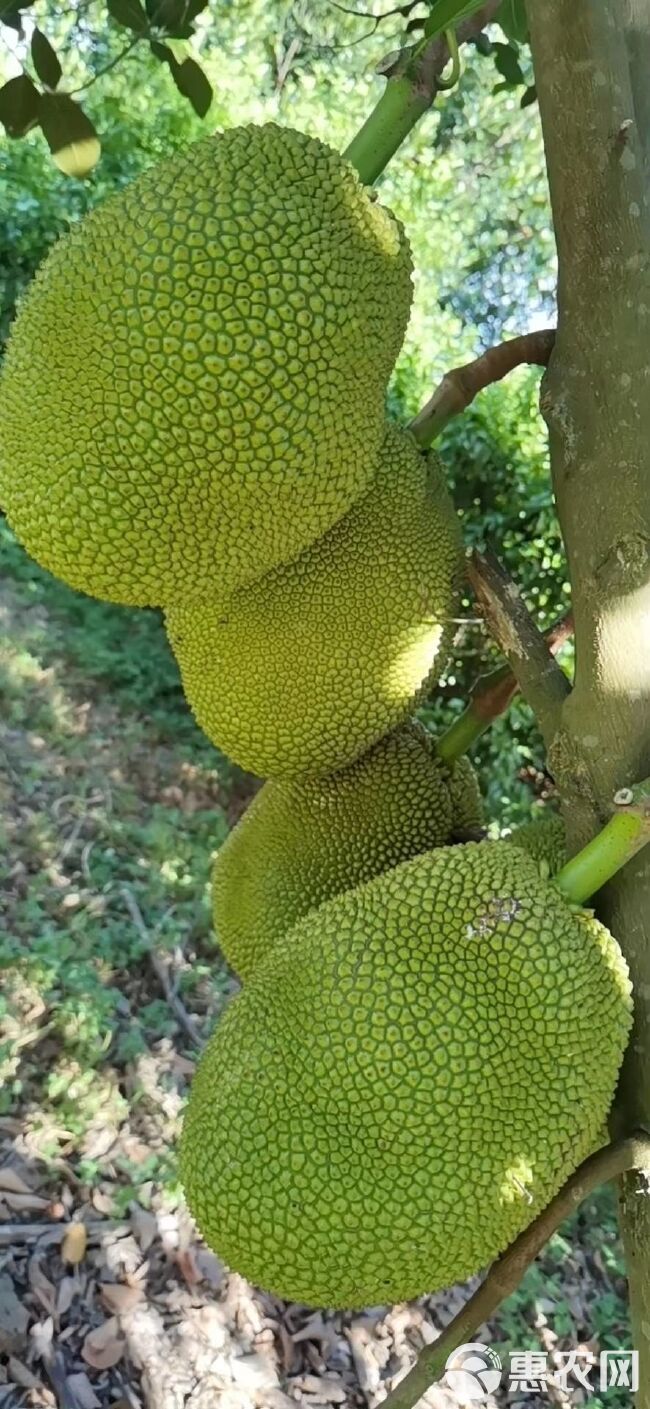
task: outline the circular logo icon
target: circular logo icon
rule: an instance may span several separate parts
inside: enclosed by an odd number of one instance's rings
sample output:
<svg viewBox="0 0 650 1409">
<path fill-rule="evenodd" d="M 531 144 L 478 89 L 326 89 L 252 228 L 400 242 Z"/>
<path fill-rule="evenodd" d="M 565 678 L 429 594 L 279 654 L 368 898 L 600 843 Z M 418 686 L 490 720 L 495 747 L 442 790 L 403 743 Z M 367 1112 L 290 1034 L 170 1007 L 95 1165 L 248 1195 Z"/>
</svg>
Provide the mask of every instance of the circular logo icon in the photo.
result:
<svg viewBox="0 0 650 1409">
<path fill-rule="evenodd" d="M 446 1362 L 445 1373 L 447 1381 L 462 1402 L 468 1402 L 484 1400 L 499 1387 L 502 1375 L 502 1367 L 500 1357 L 492 1348 L 481 1343 L 468 1343 L 461 1346 L 451 1353 Z"/>
</svg>

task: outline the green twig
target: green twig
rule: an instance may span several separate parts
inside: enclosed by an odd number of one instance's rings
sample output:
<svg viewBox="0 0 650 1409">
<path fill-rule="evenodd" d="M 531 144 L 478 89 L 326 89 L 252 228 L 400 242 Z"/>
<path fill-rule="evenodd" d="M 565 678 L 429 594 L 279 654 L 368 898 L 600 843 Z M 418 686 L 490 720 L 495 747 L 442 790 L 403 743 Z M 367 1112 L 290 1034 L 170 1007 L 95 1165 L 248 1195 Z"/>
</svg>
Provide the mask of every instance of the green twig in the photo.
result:
<svg viewBox="0 0 650 1409">
<path fill-rule="evenodd" d="M 616 812 L 603 829 L 556 874 L 554 882 L 568 899 L 578 904 L 583 904 L 617 874 L 632 857 L 650 841 L 650 777 L 632 788 L 625 788 L 616 793 L 613 800 Z"/>
<path fill-rule="evenodd" d="M 450 57 L 449 45 L 443 37 L 439 36 L 424 45 L 402 50 L 390 68 L 386 87 L 376 106 L 362 127 L 345 150 L 344 156 L 356 168 L 364 184 L 372 185 L 422 116 L 432 105 L 441 86 L 440 78 Z M 476 14 L 460 25 L 452 47 L 456 48 L 458 42 L 474 39 L 496 14 L 500 0 L 489 0 Z"/>
<path fill-rule="evenodd" d="M 484 1282 L 432 1344 L 425 1347 L 413 1368 L 382 1403 L 382 1409 L 412 1409 L 426 1392 L 444 1373 L 448 1359 L 460 1345 L 473 1340 L 477 1331 L 494 1313 L 502 1302 L 516 1289 L 529 1266 L 559 1226 L 589 1194 L 601 1185 L 628 1171 L 650 1169 L 650 1140 L 639 1134 L 599 1150 L 580 1165 L 555 1197 L 493 1265 Z"/>
</svg>

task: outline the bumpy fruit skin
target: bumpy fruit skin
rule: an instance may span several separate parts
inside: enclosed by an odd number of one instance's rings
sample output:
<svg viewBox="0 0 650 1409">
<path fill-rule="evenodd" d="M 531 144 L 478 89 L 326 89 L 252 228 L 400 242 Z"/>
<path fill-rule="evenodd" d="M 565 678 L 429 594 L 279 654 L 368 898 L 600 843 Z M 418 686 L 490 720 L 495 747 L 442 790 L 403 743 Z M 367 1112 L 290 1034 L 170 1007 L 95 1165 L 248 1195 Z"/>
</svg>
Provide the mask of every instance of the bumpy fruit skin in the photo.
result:
<svg viewBox="0 0 650 1409">
<path fill-rule="evenodd" d="M 421 690 L 442 672 L 453 635 L 462 562 L 458 521 L 437 460 L 419 454 L 410 435 L 389 425 L 372 488 L 337 525 L 295 560 L 235 594 L 224 607 L 210 602 L 169 607 L 165 615 L 169 638 L 179 664 L 185 693 L 198 723 L 214 743 L 243 767 L 263 777 L 327 774 L 348 764 L 408 716 Z"/>
<path fill-rule="evenodd" d="M 334 896 L 426 850 L 450 842 L 457 831 L 452 794 L 461 792 L 461 808 L 470 782 L 465 759 L 449 768 L 435 757 L 435 740 L 421 724 L 413 720 L 387 736 L 349 767 L 322 779 L 271 780 L 259 791 L 217 855 L 212 878 L 213 911 L 216 934 L 225 957 L 242 980 L 248 980 L 273 943 L 309 911 Z M 457 770 L 462 774 L 465 787 L 458 789 Z"/>
<path fill-rule="evenodd" d="M 273 948 L 226 1012 L 202 1057 L 192 1086 L 181 1143 L 182 1175 L 189 1204 L 204 1236 L 228 1264 L 267 1290 L 312 1305 L 351 1307 L 405 1300 L 463 1279 L 488 1263 L 538 1212 L 582 1158 L 599 1143 L 630 1025 L 630 985 L 616 940 L 587 912 L 574 910 L 524 853 L 500 841 L 432 850 L 315 909 Z"/>
<path fill-rule="evenodd" d="M 0 499 L 19 538 L 42 564 L 75 587 L 118 603 L 159 604 L 218 589 L 223 594 L 294 557 L 342 516 L 371 480 L 383 432 L 385 389 L 409 319 L 411 260 L 401 226 L 364 190 L 355 171 L 333 149 L 301 133 L 271 125 L 236 128 L 198 142 L 149 170 L 75 226 L 50 253 L 24 299 L 11 337 L 0 392 Z"/>
<path fill-rule="evenodd" d="M 485 819 L 483 801 L 476 772 L 469 759 L 463 755 L 448 771 L 448 780 L 453 816 L 453 839 L 459 841 L 479 841 L 484 834 Z"/>
<path fill-rule="evenodd" d="M 547 874 L 555 875 L 567 861 L 566 840 L 566 831 L 563 819 L 558 815 L 552 814 L 538 821 L 525 824 L 514 830 L 505 840 L 511 845 L 524 850 L 530 857 L 546 866 Z"/>
</svg>

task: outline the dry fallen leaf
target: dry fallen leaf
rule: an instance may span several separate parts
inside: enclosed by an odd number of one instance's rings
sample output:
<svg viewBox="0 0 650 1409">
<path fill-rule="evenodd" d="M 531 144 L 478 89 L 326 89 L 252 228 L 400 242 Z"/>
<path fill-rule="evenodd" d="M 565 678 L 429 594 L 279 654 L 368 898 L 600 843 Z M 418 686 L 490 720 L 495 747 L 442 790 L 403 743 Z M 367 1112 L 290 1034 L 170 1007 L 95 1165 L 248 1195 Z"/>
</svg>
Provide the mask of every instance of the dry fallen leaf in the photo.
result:
<svg viewBox="0 0 650 1409">
<path fill-rule="evenodd" d="M 132 1204 L 130 1218 L 131 1225 L 141 1251 L 146 1252 L 151 1245 L 158 1232 L 158 1226 L 156 1218 L 139 1204 Z"/>
<path fill-rule="evenodd" d="M 96 1395 L 88 1378 L 84 1372 L 77 1372 L 66 1377 L 66 1388 L 78 1409 L 100 1409 L 100 1401 Z"/>
<path fill-rule="evenodd" d="M 75 1265 L 82 1261 L 87 1247 L 87 1229 L 85 1224 L 79 1220 L 70 1224 L 63 1239 L 60 1252 L 62 1260 L 71 1265 Z"/>
<path fill-rule="evenodd" d="M 118 1363 L 125 1350 L 125 1341 L 119 1334 L 119 1325 L 116 1317 L 112 1317 L 101 1326 L 90 1332 L 86 1337 L 83 1344 L 81 1353 L 84 1360 L 93 1368 L 100 1370 L 109 1368 Z"/>
<path fill-rule="evenodd" d="M 118 1283 L 108 1283 L 101 1286 L 100 1291 L 100 1297 L 106 1309 L 113 1315 L 119 1316 L 130 1310 L 142 1299 L 143 1293 L 141 1285 L 126 1285 Z"/>
<path fill-rule="evenodd" d="M 28 1269 L 28 1276 L 29 1284 L 47 1314 L 51 1316 L 55 1314 L 57 1302 L 57 1292 L 54 1285 L 42 1270 L 38 1255 L 34 1254 L 29 1260 Z"/>
<path fill-rule="evenodd" d="M 15 1212 L 40 1212 L 48 1207 L 49 1200 L 41 1197 L 32 1193 L 26 1193 L 3 1191 L 3 1201 L 7 1204 L 9 1208 Z"/>
<path fill-rule="evenodd" d="M 68 1311 L 75 1296 L 79 1291 L 79 1285 L 76 1277 L 66 1276 L 61 1279 L 59 1284 L 56 1305 L 56 1314 L 60 1318 Z"/>
<path fill-rule="evenodd" d="M 193 1249 L 188 1247 L 176 1255 L 175 1261 L 178 1269 L 183 1279 L 189 1287 L 195 1286 L 202 1281 L 202 1272 L 197 1263 L 196 1257 Z"/>
<path fill-rule="evenodd" d="M 30 1194 L 33 1192 L 31 1188 L 18 1173 L 14 1167 L 9 1165 L 0 1167 L 0 1190 L 10 1192 L 16 1194 Z"/>
<path fill-rule="evenodd" d="M 11 1381 L 25 1389 L 40 1389 L 41 1383 L 37 1376 L 21 1361 L 10 1355 L 8 1362 L 8 1373 Z"/>
</svg>

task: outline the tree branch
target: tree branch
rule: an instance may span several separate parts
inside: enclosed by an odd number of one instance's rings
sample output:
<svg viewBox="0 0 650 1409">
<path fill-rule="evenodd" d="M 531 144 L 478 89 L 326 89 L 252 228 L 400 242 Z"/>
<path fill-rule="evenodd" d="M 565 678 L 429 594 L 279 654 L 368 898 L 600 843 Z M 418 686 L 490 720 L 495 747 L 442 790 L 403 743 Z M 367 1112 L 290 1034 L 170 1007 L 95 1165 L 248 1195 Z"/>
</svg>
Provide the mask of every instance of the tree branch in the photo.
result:
<svg viewBox="0 0 650 1409">
<path fill-rule="evenodd" d="M 478 607 L 492 636 L 505 655 L 526 700 L 533 710 L 547 746 L 556 734 L 562 706 L 571 690 L 570 683 L 555 661 L 541 633 L 532 618 L 515 584 L 492 552 L 484 555 L 474 550 L 469 559 L 468 576 L 476 597 Z"/>
<path fill-rule="evenodd" d="M 559 1226 L 589 1194 L 601 1185 L 628 1171 L 650 1169 L 650 1139 L 639 1134 L 599 1150 L 582 1163 L 551 1202 L 493 1265 L 483 1283 L 433 1343 L 425 1347 L 413 1368 L 383 1402 L 382 1409 L 411 1409 L 444 1372 L 448 1358 L 463 1343 L 472 1341 L 477 1331 L 493 1314 L 501 1303 L 516 1289 L 529 1266 Z"/>
<path fill-rule="evenodd" d="M 471 689 L 467 706 L 437 740 L 436 749 L 438 756 L 444 761 L 451 763 L 463 755 L 491 725 L 499 717 L 504 714 L 519 691 L 519 684 L 510 666 L 503 665 L 490 672 L 479 676 Z M 544 634 L 543 638 L 550 653 L 554 655 L 573 634 L 573 613 L 568 609 Z"/>
<path fill-rule="evenodd" d="M 545 329 L 522 335 L 490 348 L 474 361 L 458 367 L 445 374 L 429 401 L 408 425 L 419 446 L 427 447 L 435 440 L 448 422 L 467 408 L 479 392 L 502 379 L 516 367 L 525 364 L 547 366 L 555 340 L 555 329 Z"/>
</svg>

